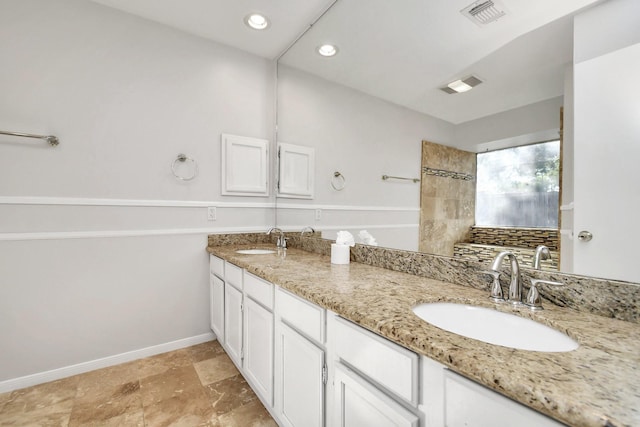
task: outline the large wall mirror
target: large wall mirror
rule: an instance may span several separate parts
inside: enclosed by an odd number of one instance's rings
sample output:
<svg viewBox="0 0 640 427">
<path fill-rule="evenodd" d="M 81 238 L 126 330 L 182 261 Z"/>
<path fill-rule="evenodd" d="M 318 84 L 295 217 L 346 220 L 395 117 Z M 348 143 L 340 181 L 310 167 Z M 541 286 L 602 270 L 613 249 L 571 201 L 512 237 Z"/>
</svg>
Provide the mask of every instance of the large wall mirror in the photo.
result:
<svg viewBox="0 0 640 427">
<path fill-rule="evenodd" d="M 560 193 L 552 208 L 558 213 L 559 222 L 525 234 L 530 241 L 553 245 L 555 264 L 545 268 L 559 268 L 563 272 L 640 282 L 640 272 L 631 268 L 640 234 L 631 222 L 640 202 L 633 165 L 640 159 L 639 132 L 630 113 L 640 111 L 638 88 L 616 88 L 615 81 L 627 76 L 632 82 L 640 64 L 640 32 L 626 16 L 633 16 L 638 6 L 627 0 L 585 0 L 524 2 L 513 0 L 496 1 L 366 0 L 337 0 L 278 61 L 277 118 L 278 142 L 315 148 L 315 192 L 312 200 L 277 197 L 277 224 L 290 229 L 311 225 L 331 240 L 338 230 L 348 230 L 357 237 L 365 229 L 380 246 L 428 252 L 448 256 L 474 256 L 453 251 L 455 242 L 474 243 L 485 230 L 475 234 L 470 231 L 476 222 L 477 154 L 556 140 L 559 147 L 557 158 L 532 168 L 534 174 L 557 175 L 557 184 L 546 186 L 544 191 Z M 541 203 L 529 201 L 523 204 L 527 214 Z M 615 19 L 619 34 L 609 29 Z"/>
</svg>

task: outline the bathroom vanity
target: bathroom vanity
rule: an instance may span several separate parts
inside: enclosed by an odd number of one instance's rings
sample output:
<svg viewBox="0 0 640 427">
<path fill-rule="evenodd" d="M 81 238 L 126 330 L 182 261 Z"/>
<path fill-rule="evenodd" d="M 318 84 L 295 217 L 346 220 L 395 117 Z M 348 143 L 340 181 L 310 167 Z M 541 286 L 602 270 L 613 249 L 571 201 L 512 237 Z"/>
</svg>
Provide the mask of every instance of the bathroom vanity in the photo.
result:
<svg viewBox="0 0 640 427">
<path fill-rule="evenodd" d="M 548 303 L 544 310 L 536 312 L 490 301 L 485 291 L 354 262 L 348 265 L 330 265 L 329 257 L 294 248 L 270 254 L 248 255 L 235 252 L 257 245 L 208 246 L 211 262 L 211 324 L 221 343 L 276 420 L 283 426 L 343 426 L 378 425 L 401 426 L 560 426 L 628 426 L 640 424 L 640 373 L 640 329 L 637 324 L 574 311 Z M 566 333 L 581 345 L 576 350 L 560 353 L 519 350 L 490 344 L 447 332 L 419 319 L 411 310 L 417 304 L 440 301 L 455 302 L 495 309 L 531 319 Z"/>
</svg>

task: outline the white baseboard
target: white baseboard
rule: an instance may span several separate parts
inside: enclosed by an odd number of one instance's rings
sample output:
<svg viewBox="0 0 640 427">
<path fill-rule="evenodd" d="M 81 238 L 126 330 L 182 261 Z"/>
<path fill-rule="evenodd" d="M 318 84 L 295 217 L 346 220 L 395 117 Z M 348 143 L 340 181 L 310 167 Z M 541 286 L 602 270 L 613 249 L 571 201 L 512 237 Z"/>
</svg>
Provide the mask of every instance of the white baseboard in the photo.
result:
<svg viewBox="0 0 640 427">
<path fill-rule="evenodd" d="M 204 334 L 157 345 L 86 362 L 16 378 L 0 382 L 0 393 L 3 393 L 52 381 L 87 372 L 159 354 L 199 344 L 216 338 L 214 334 L 210 332 Z"/>
</svg>

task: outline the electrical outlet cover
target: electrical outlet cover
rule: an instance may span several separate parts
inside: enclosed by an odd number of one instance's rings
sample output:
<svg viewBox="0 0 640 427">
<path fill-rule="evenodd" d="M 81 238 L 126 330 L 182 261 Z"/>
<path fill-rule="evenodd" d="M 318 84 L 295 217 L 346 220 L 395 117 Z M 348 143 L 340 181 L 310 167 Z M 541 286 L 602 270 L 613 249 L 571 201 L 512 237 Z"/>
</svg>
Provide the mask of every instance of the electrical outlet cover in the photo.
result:
<svg viewBox="0 0 640 427">
<path fill-rule="evenodd" d="M 208 221 L 214 221 L 217 219 L 216 216 L 216 207 L 208 207 L 207 215 Z"/>
</svg>

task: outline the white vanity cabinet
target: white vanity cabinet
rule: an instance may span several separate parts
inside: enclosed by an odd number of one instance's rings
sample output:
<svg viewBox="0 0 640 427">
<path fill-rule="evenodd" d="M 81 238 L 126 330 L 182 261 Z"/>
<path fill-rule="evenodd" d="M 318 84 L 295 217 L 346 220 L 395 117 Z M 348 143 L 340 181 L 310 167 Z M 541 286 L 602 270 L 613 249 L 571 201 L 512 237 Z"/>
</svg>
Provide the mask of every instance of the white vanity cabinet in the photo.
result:
<svg viewBox="0 0 640 427">
<path fill-rule="evenodd" d="M 564 425 L 546 416 L 451 371 L 442 365 L 426 357 L 422 357 L 422 376 L 421 380 L 422 394 L 422 401 L 421 408 L 425 415 L 425 427 L 458 427 L 481 426 L 504 427 L 560 427 Z"/>
<path fill-rule="evenodd" d="M 244 290 L 245 296 L 244 300 L 243 361 L 243 369 L 248 382 L 252 385 L 254 389 L 262 398 L 266 406 L 271 407 L 273 403 L 274 342 L 273 285 L 244 271 Z"/>
<path fill-rule="evenodd" d="M 211 327 L 224 349 L 267 408 L 271 409 L 273 405 L 273 362 L 274 344 L 273 285 L 253 275 L 234 265 L 212 255 L 210 261 L 211 272 L 210 295 Z"/>
<path fill-rule="evenodd" d="M 420 418 L 418 409 L 419 373 L 419 358 L 416 354 L 333 314 L 328 317 L 328 345 L 331 351 L 331 365 L 333 391 L 332 425 L 336 427 L 384 426 L 393 427 L 420 427 Z"/>
<path fill-rule="evenodd" d="M 242 365 L 243 319 L 242 269 L 229 263 L 225 263 L 225 282 L 224 315 L 224 341 L 223 346 L 229 356 L 240 369 Z"/>
<path fill-rule="evenodd" d="M 215 275 L 210 275 L 210 326 L 220 343 L 224 342 L 224 281 Z"/>
<path fill-rule="evenodd" d="M 224 260 L 223 260 L 210 254 L 210 280 L 209 284 L 210 288 L 210 327 L 220 343 L 224 342 L 224 264 Z"/>
<path fill-rule="evenodd" d="M 275 410 L 280 424 L 287 427 L 321 427 L 325 425 L 325 388 L 327 369 L 325 362 L 325 326 L 326 310 L 319 307 L 276 287 L 275 310 L 276 315 L 275 376 Z"/>
<path fill-rule="evenodd" d="M 415 353 L 312 303 L 251 274 L 232 264 L 211 255 L 210 269 L 211 327 L 229 356 L 281 427 L 466 427 L 473 426 L 512 427 L 559 427 L 563 425 L 550 418 L 451 371 L 442 364 Z"/>
<path fill-rule="evenodd" d="M 225 286 L 225 313 L 224 317 L 225 321 L 225 339 L 223 347 L 226 349 L 229 356 L 235 363 L 239 367 L 241 367 L 242 361 L 242 313 L 243 309 L 242 302 L 242 292 L 227 283 Z"/>
</svg>

